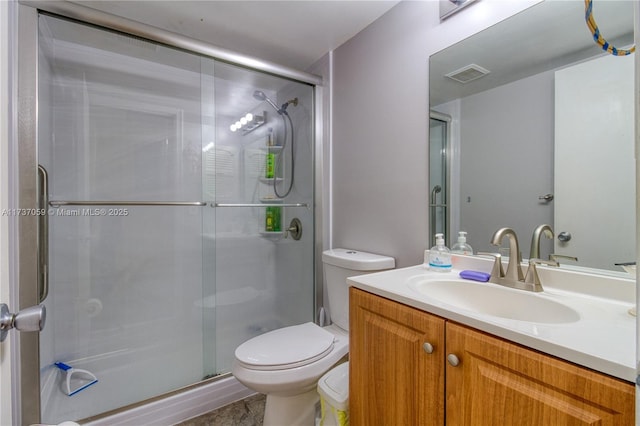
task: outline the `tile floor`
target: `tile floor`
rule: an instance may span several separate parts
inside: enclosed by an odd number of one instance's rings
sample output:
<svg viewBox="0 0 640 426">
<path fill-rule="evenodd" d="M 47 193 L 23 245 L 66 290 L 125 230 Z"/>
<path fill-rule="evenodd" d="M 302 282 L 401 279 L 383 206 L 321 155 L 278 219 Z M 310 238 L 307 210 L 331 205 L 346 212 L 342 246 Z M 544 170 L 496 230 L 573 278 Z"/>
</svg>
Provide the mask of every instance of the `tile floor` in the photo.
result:
<svg viewBox="0 0 640 426">
<path fill-rule="evenodd" d="M 174 426 L 262 426 L 262 422 L 264 413 L 265 395 L 259 394 L 231 404 L 198 417 L 180 423 Z"/>
</svg>

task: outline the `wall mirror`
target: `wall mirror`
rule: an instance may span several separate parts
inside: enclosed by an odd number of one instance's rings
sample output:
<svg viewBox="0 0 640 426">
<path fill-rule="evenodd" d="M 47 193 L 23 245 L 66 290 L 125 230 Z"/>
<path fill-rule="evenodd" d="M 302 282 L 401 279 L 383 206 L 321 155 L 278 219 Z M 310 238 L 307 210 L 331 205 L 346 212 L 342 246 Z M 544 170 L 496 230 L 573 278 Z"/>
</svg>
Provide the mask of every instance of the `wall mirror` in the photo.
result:
<svg viewBox="0 0 640 426">
<path fill-rule="evenodd" d="M 449 246 L 456 242 L 458 231 L 467 231 L 467 240 L 476 251 L 499 251 L 489 243 L 493 232 L 502 227 L 512 227 L 517 233 L 523 258 L 529 258 L 533 229 L 542 224 L 552 225 L 553 238 L 541 237 L 540 257 L 547 259 L 550 254 L 559 254 L 562 267 L 595 268 L 604 272 L 624 274 L 623 267 L 614 264 L 635 261 L 635 238 L 634 81 L 634 55 L 612 56 L 596 45 L 585 21 L 584 3 L 580 1 L 544 1 L 431 56 L 429 61 L 430 121 L 430 233 L 445 232 Z M 595 1 L 593 5 L 593 15 L 603 36 L 619 49 L 633 45 L 633 1 Z"/>
</svg>

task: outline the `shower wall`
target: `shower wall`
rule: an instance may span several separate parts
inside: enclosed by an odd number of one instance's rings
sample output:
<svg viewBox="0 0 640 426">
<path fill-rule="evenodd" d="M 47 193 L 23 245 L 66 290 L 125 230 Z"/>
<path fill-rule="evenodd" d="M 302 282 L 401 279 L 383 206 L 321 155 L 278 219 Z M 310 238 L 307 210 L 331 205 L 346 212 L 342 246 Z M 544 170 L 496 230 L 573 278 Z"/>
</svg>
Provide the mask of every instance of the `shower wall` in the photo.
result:
<svg viewBox="0 0 640 426">
<path fill-rule="evenodd" d="M 49 272 L 48 321 L 40 340 L 41 395 L 42 421 L 49 423 L 89 417 L 138 402 L 230 371 L 234 348 L 247 339 L 274 328 L 312 320 L 314 308 L 313 233 L 313 87 L 145 41 L 48 16 L 40 16 L 38 158 L 49 174 Z M 294 126 L 295 186 L 287 199 L 273 201 L 271 184 L 264 179 L 268 136 L 283 147 L 283 164 L 277 176 L 287 183 L 292 160 L 290 128 L 286 138 L 281 116 L 250 95 L 257 88 L 279 103 L 298 96 L 299 104 L 289 109 Z M 299 217 L 307 234 L 298 242 L 282 233 L 265 233 L 265 204 L 281 202 L 282 230 L 293 217 Z M 58 360 L 96 375 L 99 382 L 71 397 L 66 395 L 64 374 L 52 364 Z M 230 132 L 229 125 L 248 112 L 265 117 L 265 124 L 250 133 Z M 164 205 L 196 201 L 202 205 Z"/>
</svg>

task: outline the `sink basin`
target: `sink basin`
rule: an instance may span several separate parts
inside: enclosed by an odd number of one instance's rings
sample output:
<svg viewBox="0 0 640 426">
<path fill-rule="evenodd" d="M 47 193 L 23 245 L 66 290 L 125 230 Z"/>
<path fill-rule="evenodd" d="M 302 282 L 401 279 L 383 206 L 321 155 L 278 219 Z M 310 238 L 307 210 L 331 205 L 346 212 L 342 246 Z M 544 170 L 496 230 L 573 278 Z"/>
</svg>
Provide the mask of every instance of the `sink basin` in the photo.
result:
<svg viewBox="0 0 640 426">
<path fill-rule="evenodd" d="M 458 280 L 426 279 L 422 276 L 410 278 L 407 283 L 411 289 L 427 297 L 463 310 L 509 319 L 540 323 L 569 323 L 578 321 L 581 317 L 574 309 L 539 294 L 505 287 L 497 284 Z"/>
</svg>

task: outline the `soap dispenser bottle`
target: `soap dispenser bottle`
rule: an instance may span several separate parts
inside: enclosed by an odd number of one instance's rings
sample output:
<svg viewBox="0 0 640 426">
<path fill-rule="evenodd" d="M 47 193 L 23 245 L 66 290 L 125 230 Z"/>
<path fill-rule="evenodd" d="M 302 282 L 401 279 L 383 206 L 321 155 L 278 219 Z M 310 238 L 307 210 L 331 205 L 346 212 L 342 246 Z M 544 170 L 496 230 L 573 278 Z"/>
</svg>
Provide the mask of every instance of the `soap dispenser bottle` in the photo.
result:
<svg viewBox="0 0 640 426">
<path fill-rule="evenodd" d="M 459 231 L 459 234 L 457 243 L 453 245 L 451 249 L 451 253 L 469 255 L 473 255 L 473 250 L 470 245 L 466 243 L 466 236 L 467 232 L 463 231 Z"/>
<path fill-rule="evenodd" d="M 433 271 L 444 272 L 448 272 L 452 269 L 451 254 L 450 250 L 445 246 L 444 242 L 443 233 L 439 233 L 434 236 L 436 236 L 436 245 L 430 249 L 429 256 L 429 269 Z"/>
</svg>

